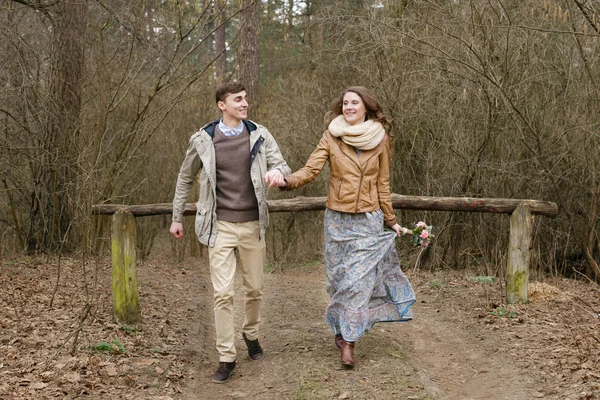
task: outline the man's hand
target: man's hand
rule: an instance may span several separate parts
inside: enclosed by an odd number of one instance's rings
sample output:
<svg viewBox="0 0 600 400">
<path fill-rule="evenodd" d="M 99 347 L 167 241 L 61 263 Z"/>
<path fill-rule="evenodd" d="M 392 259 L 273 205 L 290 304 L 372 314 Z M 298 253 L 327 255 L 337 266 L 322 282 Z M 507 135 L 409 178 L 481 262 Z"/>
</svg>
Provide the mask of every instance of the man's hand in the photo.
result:
<svg viewBox="0 0 600 400">
<path fill-rule="evenodd" d="M 170 234 L 177 239 L 179 239 L 183 238 L 183 224 L 180 222 L 172 222 L 170 229 Z"/>
<path fill-rule="evenodd" d="M 277 169 L 272 169 L 274 170 L 271 170 L 266 173 L 264 178 L 265 182 L 269 184 L 269 188 L 274 186 L 279 187 L 283 187 L 287 185 L 284 178 L 283 174 Z"/>
</svg>

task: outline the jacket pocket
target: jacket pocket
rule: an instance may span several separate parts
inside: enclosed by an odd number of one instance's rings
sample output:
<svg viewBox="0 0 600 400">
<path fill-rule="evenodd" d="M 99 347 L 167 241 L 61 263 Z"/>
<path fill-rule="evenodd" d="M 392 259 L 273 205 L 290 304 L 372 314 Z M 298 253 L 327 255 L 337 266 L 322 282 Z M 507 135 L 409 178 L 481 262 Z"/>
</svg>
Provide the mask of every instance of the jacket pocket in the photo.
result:
<svg viewBox="0 0 600 400">
<path fill-rule="evenodd" d="M 369 191 L 370 195 L 370 199 L 372 203 L 378 203 L 379 200 L 377 183 L 371 180 L 370 185 Z"/>
<path fill-rule="evenodd" d="M 210 227 L 210 223 L 211 215 L 203 208 L 199 208 L 196 214 L 195 225 L 195 231 L 198 238 L 199 238 L 207 234 Z"/>
</svg>

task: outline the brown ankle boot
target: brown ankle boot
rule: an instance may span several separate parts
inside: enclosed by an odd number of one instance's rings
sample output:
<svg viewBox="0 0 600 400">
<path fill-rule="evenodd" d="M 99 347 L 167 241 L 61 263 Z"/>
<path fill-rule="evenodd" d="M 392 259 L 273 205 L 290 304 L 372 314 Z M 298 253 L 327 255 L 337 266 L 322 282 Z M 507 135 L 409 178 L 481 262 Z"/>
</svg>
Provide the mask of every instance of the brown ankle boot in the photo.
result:
<svg viewBox="0 0 600 400">
<path fill-rule="evenodd" d="M 341 349 L 343 338 L 341 334 L 336 334 L 335 337 L 335 343 L 337 347 L 337 348 Z"/>
<path fill-rule="evenodd" d="M 353 355 L 354 342 L 347 342 L 343 339 L 341 346 L 341 362 L 344 367 L 348 369 L 352 369 L 354 367 L 355 363 Z"/>
</svg>

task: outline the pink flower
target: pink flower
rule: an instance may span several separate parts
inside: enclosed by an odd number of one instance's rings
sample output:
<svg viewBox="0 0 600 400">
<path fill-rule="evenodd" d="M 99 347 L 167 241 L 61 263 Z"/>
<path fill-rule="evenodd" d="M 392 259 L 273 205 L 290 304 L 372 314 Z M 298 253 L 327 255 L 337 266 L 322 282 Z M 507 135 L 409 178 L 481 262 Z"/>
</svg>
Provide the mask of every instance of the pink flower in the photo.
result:
<svg viewBox="0 0 600 400">
<path fill-rule="evenodd" d="M 427 226 L 425 222 L 421 221 L 420 221 L 416 224 L 416 228 L 417 227 L 427 228 Z"/>
<path fill-rule="evenodd" d="M 428 231 L 427 230 L 423 230 L 421 234 L 420 233 L 420 238 L 422 239 L 426 239 L 429 235 Z"/>
<path fill-rule="evenodd" d="M 427 247 L 429 244 L 429 242 L 423 242 L 422 245 L 422 247 Z"/>
</svg>

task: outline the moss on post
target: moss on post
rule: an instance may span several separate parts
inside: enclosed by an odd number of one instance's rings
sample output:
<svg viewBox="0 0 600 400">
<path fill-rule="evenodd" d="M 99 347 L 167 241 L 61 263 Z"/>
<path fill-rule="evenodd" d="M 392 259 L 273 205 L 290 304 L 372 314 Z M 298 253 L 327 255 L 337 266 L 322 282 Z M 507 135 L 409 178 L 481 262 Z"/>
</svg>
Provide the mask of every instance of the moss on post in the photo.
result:
<svg viewBox="0 0 600 400">
<path fill-rule="evenodd" d="M 112 280 L 113 310 L 116 321 L 121 324 L 134 324 L 138 322 L 140 317 L 138 302 L 138 290 L 136 268 L 136 251 L 135 247 L 136 239 L 136 230 L 135 219 L 132 214 L 126 211 L 120 210 L 113 215 L 112 222 L 111 248 L 112 256 Z"/>
<path fill-rule="evenodd" d="M 528 207 L 520 204 L 511 215 L 506 274 L 506 290 L 507 302 L 511 304 L 527 302 L 529 271 L 529 267 L 531 256 L 530 251 L 533 227 L 533 217 Z"/>
</svg>

